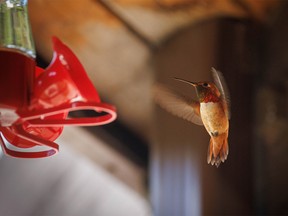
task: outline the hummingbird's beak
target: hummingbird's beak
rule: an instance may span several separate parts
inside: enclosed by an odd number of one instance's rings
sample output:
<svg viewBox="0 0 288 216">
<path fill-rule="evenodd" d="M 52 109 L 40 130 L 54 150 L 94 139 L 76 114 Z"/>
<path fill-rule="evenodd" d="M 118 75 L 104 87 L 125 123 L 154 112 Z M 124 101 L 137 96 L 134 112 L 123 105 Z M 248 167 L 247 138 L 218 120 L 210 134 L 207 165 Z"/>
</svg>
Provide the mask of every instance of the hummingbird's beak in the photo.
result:
<svg viewBox="0 0 288 216">
<path fill-rule="evenodd" d="M 182 79 L 174 77 L 175 80 L 180 81 L 186 83 L 195 87 L 197 86 L 197 83 L 195 82 L 193 82 Z"/>
</svg>

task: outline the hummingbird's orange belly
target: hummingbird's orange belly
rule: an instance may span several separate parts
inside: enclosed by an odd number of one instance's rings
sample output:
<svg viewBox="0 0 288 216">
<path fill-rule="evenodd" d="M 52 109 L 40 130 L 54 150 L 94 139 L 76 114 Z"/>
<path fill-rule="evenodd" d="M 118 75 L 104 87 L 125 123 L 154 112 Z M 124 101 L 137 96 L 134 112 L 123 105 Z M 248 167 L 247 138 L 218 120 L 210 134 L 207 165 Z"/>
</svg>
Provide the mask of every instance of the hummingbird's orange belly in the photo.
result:
<svg viewBox="0 0 288 216">
<path fill-rule="evenodd" d="M 200 103 L 200 112 L 203 123 L 208 133 L 211 135 L 216 134 L 214 135 L 225 133 L 228 129 L 229 126 L 228 119 L 225 113 L 221 104 L 219 103 L 209 102 L 207 103 Z"/>
</svg>

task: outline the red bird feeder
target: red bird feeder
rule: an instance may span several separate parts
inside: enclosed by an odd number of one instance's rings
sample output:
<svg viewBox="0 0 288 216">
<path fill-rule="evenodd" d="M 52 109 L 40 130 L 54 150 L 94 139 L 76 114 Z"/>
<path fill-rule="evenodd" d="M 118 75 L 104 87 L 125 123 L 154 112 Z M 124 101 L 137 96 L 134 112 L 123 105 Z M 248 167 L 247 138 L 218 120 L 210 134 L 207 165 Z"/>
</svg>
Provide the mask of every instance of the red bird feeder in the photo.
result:
<svg viewBox="0 0 288 216">
<path fill-rule="evenodd" d="M 48 157 L 58 152 L 59 146 L 53 142 L 61 133 L 65 125 L 93 126 L 106 124 L 112 122 L 116 117 L 115 107 L 111 105 L 101 102 L 98 93 L 89 79 L 83 67 L 71 50 L 58 39 L 54 36 L 53 40 L 54 46 L 54 56 L 52 61 L 46 70 L 36 67 L 34 59 L 27 56 L 19 52 L 4 50 L 0 51 L 0 87 L 1 91 L 0 100 L 0 130 L 1 132 L 0 143 L 4 152 L 8 155 L 21 158 L 35 158 Z M 100 114 L 94 117 L 84 117 L 74 118 L 68 117 L 69 111 L 92 110 Z M 36 151 L 32 150 L 37 146 L 43 146 L 47 149 L 40 151 Z M 10 148 L 8 142 L 17 148 Z"/>
</svg>

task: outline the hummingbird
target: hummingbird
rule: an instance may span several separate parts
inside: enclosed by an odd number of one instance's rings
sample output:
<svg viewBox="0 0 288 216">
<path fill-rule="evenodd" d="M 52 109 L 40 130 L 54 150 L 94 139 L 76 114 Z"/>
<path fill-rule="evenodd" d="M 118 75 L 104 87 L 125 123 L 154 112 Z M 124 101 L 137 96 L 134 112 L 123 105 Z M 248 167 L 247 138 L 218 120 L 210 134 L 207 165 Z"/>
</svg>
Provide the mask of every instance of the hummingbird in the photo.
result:
<svg viewBox="0 0 288 216">
<path fill-rule="evenodd" d="M 195 87 L 198 101 L 184 96 L 174 92 L 161 84 L 155 85 L 154 92 L 154 98 L 156 102 L 161 107 L 175 115 L 198 125 L 203 125 L 210 136 L 210 141 L 207 156 L 207 163 L 217 167 L 226 160 L 229 152 L 228 139 L 230 112 L 230 99 L 227 87 L 222 73 L 213 68 L 212 67 L 213 82 L 205 81 L 197 82 L 193 82 L 179 78 L 174 77 L 175 80 L 188 84 Z"/>
</svg>

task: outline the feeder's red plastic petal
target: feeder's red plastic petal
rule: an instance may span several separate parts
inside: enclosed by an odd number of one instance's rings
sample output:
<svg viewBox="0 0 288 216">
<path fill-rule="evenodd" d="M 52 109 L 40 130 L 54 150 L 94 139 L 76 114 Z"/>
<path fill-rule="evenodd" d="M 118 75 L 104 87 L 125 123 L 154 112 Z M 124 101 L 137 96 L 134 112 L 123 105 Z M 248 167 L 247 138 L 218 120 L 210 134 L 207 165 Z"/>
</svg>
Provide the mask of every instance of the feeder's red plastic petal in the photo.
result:
<svg viewBox="0 0 288 216">
<path fill-rule="evenodd" d="M 54 50 L 54 54 L 52 62 L 44 72 L 39 72 L 36 81 L 34 92 L 33 104 L 31 106 L 32 112 L 27 112 L 19 113 L 24 121 L 26 121 L 33 126 L 49 126 L 78 125 L 84 126 L 101 125 L 112 122 L 116 117 L 116 110 L 114 106 L 101 102 L 98 94 L 95 88 L 89 79 L 82 65 L 72 51 L 57 38 L 53 36 Z M 83 110 L 93 110 L 104 115 L 94 117 L 74 118 L 65 119 L 69 112 L 74 111 L 80 111 Z M 66 113 L 66 117 L 52 118 L 49 117 L 53 115 L 59 115 L 62 113 Z"/>
<path fill-rule="evenodd" d="M 35 68 L 35 78 L 36 78 L 45 71 L 44 69 L 37 66 Z"/>
<path fill-rule="evenodd" d="M 9 142 L 14 145 L 16 146 L 20 146 L 20 143 L 25 143 L 30 142 L 34 146 L 38 145 L 40 146 L 44 146 L 48 148 L 48 150 L 40 151 L 36 152 L 30 151 L 32 152 L 26 152 L 9 149 L 6 145 L 1 136 L 0 139 L 0 144 L 4 153 L 13 157 L 22 158 L 40 158 L 47 157 L 51 156 L 55 154 L 59 151 L 59 146 L 55 143 L 48 140 L 42 139 L 32 134 L 28 133 L 23 129 L 21 125 L 11 127 L 1 128 L 1 131 L 4 137 L 10 138 Z M 14 137 L 13 141 L 10 139 Z"/>
<path fill-rule="evenodd" d="M 95 88 L 88 77 L 84 68 L 78 59 L 73 52 L 56 37 L 53 37 L 54 50 L 56 53 L 56 57 L 54 58 L 54 62 L 52 62 L 52 64 L 51 68 L 55 67 L 59 67 L 60 65 L 66 69 L 77 87 L 81 93 L 81 94 L 86 100 L 96 102 L 100 102 L 100 99 L 98 94 Z M 49 70 L 50 68 L 46 69 Z"/>
</svg>

